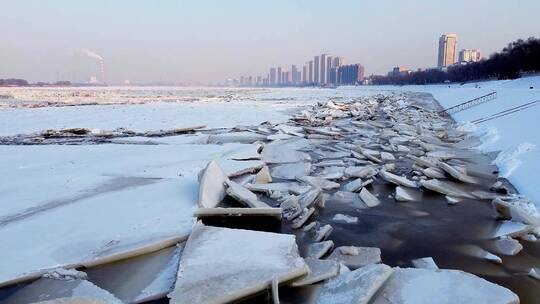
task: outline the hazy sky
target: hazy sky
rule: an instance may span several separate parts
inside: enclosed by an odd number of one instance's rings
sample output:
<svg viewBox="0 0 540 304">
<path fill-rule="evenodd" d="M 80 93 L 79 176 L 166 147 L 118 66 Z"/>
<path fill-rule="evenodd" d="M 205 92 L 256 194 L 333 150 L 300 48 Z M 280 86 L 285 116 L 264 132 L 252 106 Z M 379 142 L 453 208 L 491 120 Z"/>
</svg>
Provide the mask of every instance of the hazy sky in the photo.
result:
<svg viewBox="0 0 540 304">
<path fill-rule="evenodd" d="M 77 55 L 77 50 L 88 47 L 105 58 L 106 79 L 110 82 L 119 82 L 129 78 L 132 82 L 167 81 L 217 81 L 242 75 L 261 75 L 267 73 L 268 66 L 302 64 L 323 52 L 344 56 L 348 63 L 363 63 L 366 67 L 366 73 L 385 73 L 394 66 L 401 65 L 411 68 L 436 66 L 437 38 L 446 31 L 458 34 L 458 48 L 480 48 L 485 55 L 499 50 L 512 40 L 533 36 L 540 37 L 540 0 L 480 0 L 352 1 L 234 0 L 198 1 L 164 0 L 2 0 L 0 8 L 0 78 L 15 77 L 36 81 L 53 81 L 59 78 L 70 80 L 87 79 L 91 74 L 98 75 L 98 62 Z"/>
</svg>

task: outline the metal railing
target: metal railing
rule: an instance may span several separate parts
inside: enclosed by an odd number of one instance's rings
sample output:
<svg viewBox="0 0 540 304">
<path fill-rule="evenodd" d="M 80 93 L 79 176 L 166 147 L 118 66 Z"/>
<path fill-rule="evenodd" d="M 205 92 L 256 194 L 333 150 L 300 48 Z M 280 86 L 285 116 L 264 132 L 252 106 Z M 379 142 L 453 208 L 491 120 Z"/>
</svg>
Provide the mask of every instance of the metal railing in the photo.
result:
<svg viewBox="0 0 540 304">
<path fill-rule="evenodd" d="M 498 92 L 494 91 L 490 93 L 470 100 L 440 111 L 439 114 L 443 116 L 450 116 L 450 115 L 470 108 L 497 98 L 497 93 Z"/>
</svg>

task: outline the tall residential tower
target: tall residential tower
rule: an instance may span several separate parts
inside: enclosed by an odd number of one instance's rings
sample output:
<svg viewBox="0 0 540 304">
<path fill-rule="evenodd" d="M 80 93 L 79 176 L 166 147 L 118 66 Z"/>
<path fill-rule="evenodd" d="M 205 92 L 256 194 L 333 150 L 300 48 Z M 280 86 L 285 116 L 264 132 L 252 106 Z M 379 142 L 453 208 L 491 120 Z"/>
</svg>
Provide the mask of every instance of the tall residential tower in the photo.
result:
<svg viewBox="0 0 540 304">
<path fill-rule="evenodd" d="M 457 36 L 454 34 L 443 34 L 439 39 L 438 67 L 441 68 L 450 66 L 456 62 L 456 56 Z"/>
</svg>

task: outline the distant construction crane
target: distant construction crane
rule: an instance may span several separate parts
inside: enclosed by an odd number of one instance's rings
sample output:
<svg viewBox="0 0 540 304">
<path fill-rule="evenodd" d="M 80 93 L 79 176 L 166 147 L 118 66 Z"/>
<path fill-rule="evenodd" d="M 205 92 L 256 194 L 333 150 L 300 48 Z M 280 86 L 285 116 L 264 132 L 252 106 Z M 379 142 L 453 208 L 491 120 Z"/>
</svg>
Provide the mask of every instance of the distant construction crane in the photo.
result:
<svg viewBox="0 0 540 304">
<path fill-rule="evenodd" d="M 497 93 L 498 92 L 494 91 L 492 92 L 487 94 L 467 101 L 451 107 L 440 111 L 438 115 L 445 116 L 451 116 L 451 114 L 457 113 L 473 107 L 487 102 L 497 98 Z"/>
</svg>

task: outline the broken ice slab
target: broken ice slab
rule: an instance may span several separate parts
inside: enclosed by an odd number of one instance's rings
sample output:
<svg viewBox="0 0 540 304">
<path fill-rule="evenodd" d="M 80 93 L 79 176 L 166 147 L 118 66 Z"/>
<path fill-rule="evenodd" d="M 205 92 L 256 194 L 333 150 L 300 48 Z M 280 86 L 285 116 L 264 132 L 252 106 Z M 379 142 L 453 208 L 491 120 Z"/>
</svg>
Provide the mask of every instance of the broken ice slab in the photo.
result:
<svg viewBox="0 0 540 304">
<path fill-rule="evenodd" d="M 446 178 L 445 174 L 444 173 L 441 169 L 433 167 L 429 167 L 427 168 L 422 170 L 423 174 L 430 178 L 438 179 L 442 179 Z"/>
<path fill-rule="evenodd" d="M 370 303 L 375 304 L 418 303 L 430 303 L 447 304 L 464 303 L 487 304 L 518 304 L 519 300 L 518 296 L 509 290 L 503 287 L 487 281 L 472 274 L 457 270 L 438 270 L 411 268 L 401 268 L 397 267 L 381 289 Z"/>
<path fill-rule="evenodd" d="M 311 208 L 313 205 L 324 206 L 324 197 L 323 192 L 321 188 L 316 187 L 302 194 L 298 197 L 298 202 L 301 208 Z"/>
<path fill-rule="evenodd" d="M 343 167 L 336 166 L 332 166 L 330 167 L 325 167 L 322 171 L 317 174 L 317 176 L 321 178 L 335 180 L 340 179 L 344 176 L 344 172 L 345 168 Z"/>
<path fill-rule="evenodd" d="M 257 141 L 265 141 L 267 136 L 251 132 L 243 131 L 245 132 L 229 132 L 209 135 L 208 139 L 208 143 L 212 144 L 235 143 L 244 143 L 249 144 L 253 143 Z"/>
<path fill-rule="evenodd" d="M 7 304 L 38 303 L 110 303 L 119 304 L 123 302 L 107 291 L 86 280 L 79 278 L 73 278 L 55 279 L 43 277 L 17 290 L 1 303 Z"/>
<path fill-rule="evenodd" d="M 358 218 L 356 217 L 338 213 L 337 215 L 336 213 L 332 219 L 334 221 L 341 222 L 349 224 L 356 223 L 358 222 Z"/>
<path fill-rule="evenodd" d="M 272 178 L 285 179 L 293 180 L 301 176 L 309 175 L 311 172 L 311 163 L 305 162 L 300 162 L 298 163 L 285 164 L 276 166 L 271 169 L 271 174 Z"/>
<path fill-rule="evenodd" d="M 395 158 L 393 154 L 386 152 L 381 152 L 381 160 L 385 162 L 394 161 L 395 161 Z"/>
<path fill-rule="evenodd" d="M 369 208 L 368 207 L 360 197 L 357 193 L 348 192 L 344 191 L 337 191 L 331 195 L 329 199 L 333 201 L 338 203 L 349 204 L 356 208 L 363 209 Z"/>
<path fill-rule="evenodd" d="M 533 227 L 524 224 L 520 222 L 510 221 L 501 221 L 497 226 L 493 233 L 491 237 L 496 238 L 504 236 L 515 237 L 519 236 L 524 235 L 532 231 Z"/>
<path fill-rule="evenodd" d="M 302 276 L 308 273 L 309 269 L 303 259 L 299 256 L 295 239 L 293 235 L 205 226 L 197 222 L 186 245 L 179 267 L 178 274 L 174 290 L 169 295 L 170 303 L 174 304 L 183 303 L 228 303 L 263 291 L 271 286 L 272 279 L 278 282 L 285 282 Z"/>
<path fill-rule="evenodd" d="M 350 167 L 346 168 L 344 172 L 346 176 L 350 177 L 354 177 L 358 178 L 367 179 L 377 174 L 377 170 L 372 167 L 373 166 L 364 166 L 362 167 Z"/>
<path fill-rule="evenodd" d="M 459 198 L 463 198 L 474 199 L 475 197 L 466 190 L 456 183 L 448 181 L 444 181 L 433 179 L 429 180 L 421 180 L 420 182 L 423 187 L 433 191 L 441 193 L 448 196 Z"/>
<path fill-rule="evenodd" d="M 311 189 L 311 187 L 302 185 L 296 182 L 289 182 L 285 183 L 276 183 L 254 184 L 247 184 L 245 187 L 252 191 L 265 193 L 270 194 L 270 192 L 276 191 L 288 193 L 299 194 L 305 193 Z"/>
<path fill-rule="evenodd" d="M 282 212 L 283 212 L 282 208 L 261 207 L 251 208 L 221 208 L 200 208 L 195 211 L 194 215 L 198 218 L 212 217 L 223 216 L 266 216 L 275 217 L 281 220 Z"/>
<path fill-rule="evenodd" d="M 365 188 L 362 188 L 359 195 L 363 202 L 369 207 L 374 207 L 379 205 L 380 203 L 379 199 L 370 192 Z"/>
<path fill-rule="evenodd" d="M 317 167 L 330 167 L 335 166 L 342 167 L 345 165 L 343 161 L 341 160 L 326 160 L 313 164 Z"/>
<path fill-rule="evenodd" d="M 291 225 L 291 226 L 293 229 L 297 229 L 303 226 L 312 214 L 314 213 L 315 209 L 313 207 L 309 209 L 305 209 L 303 214 L 294 219 Z"/>
<path fill-rule="evenodd" d="M 293 126 L 281 124 L 273 128 L 287 134 L 296 136 L 300 137 L 304 137 L 304 131 L 302 127 Z"/>
<path fill-rule="evenodd" d="M 318 242 L 325 240 L 330 234 L 333 230 L 333 228 L 331 225 L 327 224 L 323 226 L 318 228 L 315 232 L 314 239 L 317 243 Z"/>
<path fill-rule="evenodd" d="M 297 150 L 310 146 L 309 140 L 297 138 L 293 138 L 288 140 L 277 140 L 265 145 L 262 152 L 262 160 L 267 163 L 292 163 L 304 161 L 310 161 L 311 157 L 306 153 Z"/>
<path fill-rule="evenodd" d="M 295 287 L 303 286 L 308 285 L 329 279 L 334 277 L 338 275 L 339 268 L 339 264 L 335 261 L 329 260 L 322 260 L 310 258 L 306 258 L 305 261 L 311 271 L 306 275 L 294 281 L 291 285 Z"/>
<path fill-rule="evenodd" d="M 165 297 L 172 289 L 175 281 L 179 262 L 185 243 L 179 245 L 170 247 L 148 254 L 107 264 L 96 266 L 85 270 L 88 276 L 89 281 L 106 290 L 113 294 L 124 303 L 139 303 L 154 300 Z"/>
<path fill-rule="evenodd" d="M 256 208 L 269 208 L 270 206 L 263 202 L 258 199 L 257 195 L 241 185 L 229 180 L 225 182 L 226 186 L 226 192 L 227 194 L 243 204 L 249 207 Z"/>
<path fill-rule="evenodd" d="M 237 177 L 246 174 L 250 173 L 254 173 L 260 170 L 265 166 L 264 162 L 257 160 L 252 160 L 240 161 L 224 159 L 218 159 L 217 162 L 225 174 L 230 178 Z"/>
<path fill-rule="evenodd" d="M 301 176 L 296 178 L 299 181 L 304 182 L 315 187 L 320 188 L 324 190 L 329 190 L 336 189 L 340 187 L 340 184 L 328 180 L 320 177 L 314 176 Z"/>
<path fill-rule="evenodd" d="M 374 265 L 368 265 L 350 272 L 344 273 L 324 284 L 317 297 L 315 303 L 318 304 L 365 304 L 370 303 L 371 299 L 392 274 L 392 268 L 383 264 L 378 264 Z"/>
<path fill-rule="evenodd" d="M 399 186 L 402 186 L 414 188 L 418 188 L 418 186 L 415 182 L 410 180 L 405 177 L 396 175 L 392 173 L 388 172 L 384 170 L 380 170 L 379 174 L 382 178 L 391 183 L 395 184 Z"/>
<path fill-rule="evenodd" d="M 356 192 L 360 190 L 363 186 L 363 182 L 361 178 L 358 178 L 354 180 L 349 182 L 343 186 L 343 190 L 351 192 Z"/>
<path fill-rule="evenodd" d="M 381 252 L 379 248 L 373 247 L 342 246 L 336 248 L 329 257 L 328 259 L 336 260 L 341 263 L 352 269 L 354 269 L 370 264 L 375 264 L 381 262 Z"/>
<path fill-rule="evenodd" d="M 407 202 L 412 201 L 419 201 L 422 197 L 422 193 L 419 191 L 412 189 L 399 186 L 397 186 L 395 191 L 395 195 L 394 196 L 397 201 Z"/>
<path fill-rule="evenodd" d="M 519 242 L 519 241 L 509 237 L 504 237 L 494 241 L 494 249 L 496 253 L 506 255 L 515 255 L 519 253 L 523 248 L 523 247 Z"/>
<path fill-rule="evenodd" d="M 264 166 L 256 175 L 253 183 L 259 184 L 270 183 L 272 182 L 272 178 L 270 174 L 270 170 L 269 170 L 268 166 Z"/>
<path fill-rule="evenodd" d="M 334 245 L 333 241 L 329 240 L 328 241 L 324 241 L 311 244 L 307 246 L 306 251 L 306 256 L 310 258 L 313 258 L 318 259 L 325 255 L 327 253 L 332 249 Z"/>
<path fill-rule="evenodd" d="M 496 255 L 484 249 L 477 245 L 461 245 L 456 247 L 456 249 L 460 252 L 470 256 L 482 259 L 498 264 L 502 264 L 502 259 Z"/>
<path fill-rule="evenodd" d="M 225 184 L 228 180 L 228 178 L 216 161 L 213 160 L 208 163 L 201 176 L 200 181 L 198 204 L 200 208 L 211 208 L 215 207 L 224 199 L 226 195 L 226 191 Z"/>
<path fill-rule="evenodd" d="M 465 183 L 477 184 L 479 183 L 478 179 L 472 177 L 450 165 L 443 162 L 439 162 L 438 164 L 439 168 L 443 170 L 453 177 L 454 178 Z"/>
<path fill-rule="evenodd" d="M 420 258 L 412 260 L 412 263 L 415 268 L 428 269 L 436 270 L 439 269 L 432 257 L 423 257 L 425 258 Z"/>
<path fill-rule="evenodd" d="M 511 197 L 498 197 L 493 200 L 492 203 L 493 206 L 501 218 L 521 222 L 525 224 L 536 226 L 540 226 L 540 214 L 533 202 L 526 198 L 521 196 L 515 196 Z"/>
</svg>

